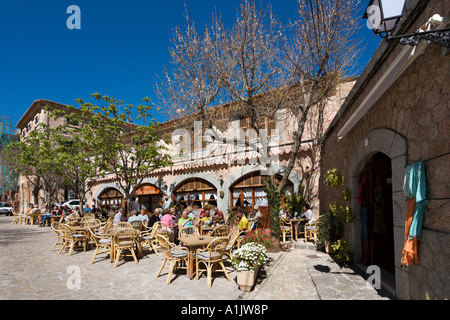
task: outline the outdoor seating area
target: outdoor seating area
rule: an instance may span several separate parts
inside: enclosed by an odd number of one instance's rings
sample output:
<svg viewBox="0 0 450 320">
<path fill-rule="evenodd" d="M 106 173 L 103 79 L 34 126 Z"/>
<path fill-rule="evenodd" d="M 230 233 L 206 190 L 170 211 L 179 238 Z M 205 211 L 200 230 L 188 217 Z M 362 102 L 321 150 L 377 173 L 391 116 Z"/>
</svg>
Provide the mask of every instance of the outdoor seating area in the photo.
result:
<svg viewBox="0 0 450 320">
<path fill-rule="evenodd" d="M 117 213 L 111 212 L 107 215 L 98 215 L 88 212 L 78 215 L 80 209 L 76 208 L 77 214 L 46 214 L 37 213 L 30 215 L 14 213 L 12 224 L 50 226 L 55 235 L 55 241 L 51 244 L 50 251 L 57 250 L 57 254 L 70 256 L 79 252 L 92 252 L 88 263 L 93 264 L 109 262 L 116 268 L 131 262 L 138 264 L 142 258 L 161 259 L 161 264 L 154 277 L 165 276 L 167 285 L 177 280 L 173 275 L 180 272 L 190 279 L 206 279 L 205 286 L 210 289 L 213 285 L 213 276 L 224 277 L 230 281 L 228 268 L 232 268 L 233 251 L 240 249 L 244 239 L 256 229 L 259 220 L 229 213 L 221 221 L 212 219 L 200 212 L 193 214 L 192 210 L 187 209 L 181 214 L 173 209 L 155 210 L 160 213 L 149 226 L 150 219 L 154 214 L 138 216 L 136 212 L 131 212 L 130 217 L 121 210 Z M 282 233 L 280 241 L 297 240 L 297 229 L 301 224 L 306 241 L 312 237 L 317 242 L 317 234 L 315 226 L 305 225 L 306 219 L 281 219 Z M 241 225 L 241 220 L 247 220 L 246 224 Z"/>
</svg>

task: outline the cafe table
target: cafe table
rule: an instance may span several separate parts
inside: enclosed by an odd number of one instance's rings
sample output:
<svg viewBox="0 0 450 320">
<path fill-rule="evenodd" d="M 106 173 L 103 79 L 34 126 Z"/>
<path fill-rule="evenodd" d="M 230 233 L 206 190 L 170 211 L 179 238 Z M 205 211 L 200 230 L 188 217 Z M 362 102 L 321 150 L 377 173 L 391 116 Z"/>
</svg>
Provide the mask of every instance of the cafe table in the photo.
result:
<svg viewBox="0 0 450 320">
<path fill-rule="evenodd" d="M 199 229 L 200 229 L 199 231 L 201 232 L 198 232 L 202 235 L 206 235 L 207 234 L 213 230 L 214 230 L 215 227 L 213 226 L 206 227 L 202 225 L 200 225 Z"/>
<path fill-rule="evenodd" d="M 194 235 L 196 236 L 187 236 L 178 238 L 178 239 L 183 245 L 184 246 L 188 248 L 189 253 L 188 258 L 189 262 L 188 275 L 189 279 L 192 279 L 193 274 L 194 264 L 193 262 L 195 253 L 198 248 L 206 246 L 215 239 L 215 237 L 208 235 L 198 235 L 200 236 Z"/>
<path fill-rule="evenodd" d="M 297 241 L 297 222 L 301 222 L 299 223 L 302 224 L 302 222 L 306 222 L 308 220 L 305 218 L 292 218 L 290 219 L 286 219 L 286 221 L 290 223 L 293 228 L 294 236 L 294 240 Z"/>
</svg>

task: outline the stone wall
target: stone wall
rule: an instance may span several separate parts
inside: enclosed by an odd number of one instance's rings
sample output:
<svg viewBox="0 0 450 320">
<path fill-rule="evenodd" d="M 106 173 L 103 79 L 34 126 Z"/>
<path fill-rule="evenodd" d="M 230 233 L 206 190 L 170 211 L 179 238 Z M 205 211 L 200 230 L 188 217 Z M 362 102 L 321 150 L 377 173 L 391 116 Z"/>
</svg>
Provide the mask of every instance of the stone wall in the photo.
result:
<svg viewBox="0 0 450 320">
<path fill-rule="evenodd" d="M 404 72 L 347 135 L 338 140 L 337 134 L 403 48 L 399 45 L 394 46 L 387 56 L 380 55 L 384 60 L 371 60 L 365 79 L 360 79 L 361 84 L 357 83 L 354 95 L 348 99 L 346 110 L 329 133 L 323 149 L 321 167 L 324 173 L 327 169 L 336 168 L 345 175 L 347 185 L 352 192 L 355 216 L 359 219 L 359 210 L 355 199 L 358 195 L 359 175 L 367 160 L 376 152 L 383 152 L 392 159 L 393 179 L 394 232 L 396 295 L 402 299 L 444 299 L 450 297 L 450 273 L 447 266 L 450 262 L 450 213 L 449 209 L 450 185 L 448 178 L 448 173 L 450 166 L 450 155 L 444 156 L 450 152 L 450 115 L 449 110 L 450 56 L 443 56 L 443 48 L 431 43 L 425 50 Z M 403 245 L 406 214 L 406 197 L 402 191 L 405 165 L 436 158 L 426 163 L 427 187 L 427 196 L 430 200 L 424 215 L 423 233 L 419 240 L 419 262 L 409 267 L 400 266 Z M 449 9 L 445 7 L 445 1 L 430 1 L 428 6 L 417 19 L 409 31 L 415 30 L 434 14 L 447 15 Z M 352 242 L 356 260 L 361 257 L 359 220 L 349 229 L 348 236 Z M 340 195 L 329 190 L 321 178 L 320 191 L 321 208 L 325 208 L 333 201 L 339 199 Z M 388 47 L 384 41 L 382 45 Z"/>
</svg>

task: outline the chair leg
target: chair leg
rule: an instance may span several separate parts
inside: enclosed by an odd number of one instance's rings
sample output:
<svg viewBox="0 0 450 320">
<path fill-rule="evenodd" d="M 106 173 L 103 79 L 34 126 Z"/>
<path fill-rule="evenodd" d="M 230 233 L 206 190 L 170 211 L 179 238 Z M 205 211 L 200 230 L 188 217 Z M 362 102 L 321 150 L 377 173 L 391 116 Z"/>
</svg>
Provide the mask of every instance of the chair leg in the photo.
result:
<svg viewBox="0 0 450 320">
<path fill-rule="evenodd" d="M 70 251 L 69 252 L 69 257 L 72 253 L 75 245 L 75 241 L 71 241 Z"/>
<path fill-rule="evenodd" d="M 92 258 L 90 263 L 92 264 L 94 262 L 95 258 L 98 253 L 99 249 L 98 245 L 94 253 L 93 258 Z"/>
<path fill-rule="evenodd" d="M 55 242 L 51 249 L 51 251 L 53 251 L 60 239 L 59 237 L 58 237 Z"/>
<path fill-rule="evenodd" d="M 117 267 L 120 256 L 122 250 L 118 248 L 117 249 L 115 255 L 115 260 L 114 267 Z"/>
<path fill-rule="evenodd" d="M 222 269 L 225 274 L 226 277 L 229 282 L 230 280 L 230 279 L 228 275 L 228 272 L 227 272 L 225 267 L 222 261 L 220 261 L 220 265 L 222 266 Z"/>
<path fill-rule="evenodd" d="M 136 254 L 134 250 L 134 248 L 131 248 L 130 250 L 134 259 L 135 263 L 138 264 L 138 260 L 136 256 Z"/>
<path fill-rule="evenodd" d="M 164 260 L 157 274 L 157 277 L 161 275 L 160 274 L 164 267 L 167 260 L 167 258 L 164 258 Z"/>
<path fill-rule="evenodd" d="M 171 278 L 173 270 L 175 264 L 173 260 L 172 261 L 171 259 L 170 264 L 169 270 L 166 282 L 168 284 L 170 284 L 171 280 Z"/>
<path fill-rule="evenodd" d="M 208 262 L 207 267 L 207 284 L 208 288 L 211 288 L 212 284 L 212 268 L 210 264 Z"/>
</svg>

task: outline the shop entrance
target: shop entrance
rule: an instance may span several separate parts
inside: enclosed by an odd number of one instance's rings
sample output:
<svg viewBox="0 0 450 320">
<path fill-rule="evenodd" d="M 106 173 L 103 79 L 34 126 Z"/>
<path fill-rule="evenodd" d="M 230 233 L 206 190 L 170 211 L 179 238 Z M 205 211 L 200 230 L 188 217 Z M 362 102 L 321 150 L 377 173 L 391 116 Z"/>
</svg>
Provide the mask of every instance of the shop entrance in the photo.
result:
<svg viewBox="0 0 450 320">
<path fill-rule="evenodd" d="M 392 172 L 391 159 L 383 153 L 377 153 L 367 162 L 360 176 L 361 182 L 358 199 L 358 201 L 361 206 L 361 225 L 362 263 L 366 265 L 376 265 L 392 274 L 395 272 L 394 259 L 393 211 L 392 190 Z"/>
</svg>

